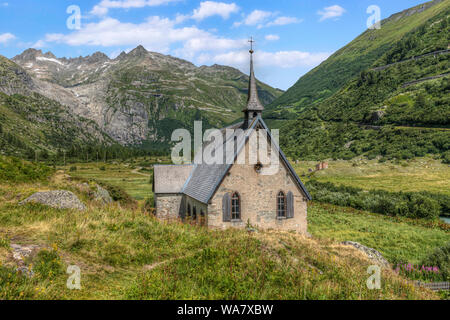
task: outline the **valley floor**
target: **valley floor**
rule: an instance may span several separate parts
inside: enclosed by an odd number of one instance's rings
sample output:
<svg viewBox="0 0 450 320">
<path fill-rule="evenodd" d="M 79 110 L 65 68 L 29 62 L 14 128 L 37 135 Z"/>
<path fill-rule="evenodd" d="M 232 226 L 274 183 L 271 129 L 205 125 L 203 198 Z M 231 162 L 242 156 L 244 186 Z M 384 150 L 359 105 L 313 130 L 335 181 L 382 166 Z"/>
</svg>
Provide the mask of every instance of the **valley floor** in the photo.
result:
<svg viewBox="0 0 450 320">
<path fill-rule="evenodd" d="M 397 162 L 390 161 L 381 163 L 376 160 L 329 161 L 329 168 L 322 171 L 315 172 L 310 176 L 321 182 L 331 182 L 335 184 L 361 188 L 366 190 L 379 189 L 394 192 L 408 192 L 425 191 L 450 195 L 450 168 L 448 164 L 444 164 L 439 160 L 435 160 L 431 158 L 417 158 L 412 160 Z M 306 161 L 292 164 L 304 183 L 310 179 L 308 169 L 315 169 L 315 165 L 319 162 Z"/>
</svg>

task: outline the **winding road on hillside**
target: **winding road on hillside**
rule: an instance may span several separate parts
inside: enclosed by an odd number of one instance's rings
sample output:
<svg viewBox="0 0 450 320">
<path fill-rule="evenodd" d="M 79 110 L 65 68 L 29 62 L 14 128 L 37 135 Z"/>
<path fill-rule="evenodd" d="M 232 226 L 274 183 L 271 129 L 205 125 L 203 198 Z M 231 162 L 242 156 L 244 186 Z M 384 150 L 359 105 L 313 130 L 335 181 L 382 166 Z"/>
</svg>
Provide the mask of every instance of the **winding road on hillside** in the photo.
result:
<svg viewBox="0 0 450 320">
<path fill-rule="evenodd" d="M 432 52 L 417 56 L 407 59 L 393 63 L 382 66 L 377 67 L 370 69 L 373 71 L 379 71 L 384 70 L 392 66 L 393 66 L 406 62 L 419 59 L 427 56 L 434 55 L 448 54 L 450 53 L 450 49 L 446 49 L 448 50 L 441 50 Z"/>
</svg>

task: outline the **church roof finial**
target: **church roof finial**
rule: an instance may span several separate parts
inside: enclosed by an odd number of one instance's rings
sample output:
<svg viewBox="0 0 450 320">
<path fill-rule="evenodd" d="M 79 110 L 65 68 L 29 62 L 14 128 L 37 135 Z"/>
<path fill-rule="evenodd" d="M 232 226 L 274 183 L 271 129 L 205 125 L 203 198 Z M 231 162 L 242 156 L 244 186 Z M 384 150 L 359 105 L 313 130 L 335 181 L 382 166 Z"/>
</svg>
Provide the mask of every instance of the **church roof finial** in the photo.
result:
<svg viewBox="0 0 450 320">
<path fill-rule="evenodd" d="M 249 84 L 248 95 L 247 106 L 245 110 L 243 111 L 260 111 L 264 110 L 264 108 L 259 100 L 257 89 L 256 79 L 254 74 L 253 59 L 253 52 L 254 54 L 253 45 L 254 41 L 253 38 L 250 38 L 249 42 L 251 46 L 250 51 L 250 71 Z"/>
</svg>

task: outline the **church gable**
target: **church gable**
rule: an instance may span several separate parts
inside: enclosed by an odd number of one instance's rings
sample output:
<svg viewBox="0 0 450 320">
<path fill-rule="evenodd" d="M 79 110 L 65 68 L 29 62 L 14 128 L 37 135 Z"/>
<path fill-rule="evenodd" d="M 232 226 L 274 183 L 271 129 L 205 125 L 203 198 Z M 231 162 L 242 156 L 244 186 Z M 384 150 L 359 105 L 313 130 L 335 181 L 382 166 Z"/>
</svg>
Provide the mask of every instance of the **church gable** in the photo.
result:
<svg viewBox="0 0 450 320">
<path fill-rule="evenodd" d="M 252 125 L 247 131 L 245 135 L 245 140 L 235 154 L 233 164 L 229 165 L 224 173 L 222 178 L 215 187 L 213 193 L 208 200 L 209 201 L 220 187 L 224 180 L 236 166 L 241 166 L 245 168 L 240 174 L 241 176 L 256 177 L 254 183 L 258 183 L 258 179 L 269 177 L 280 174 L 285 175 L 298 190 L 307 201 L 312 199 L 305 187 L 285 156 L 278 144 L 270 144 L 273 138 L 267 126 L 261 118 L 257 117 Z M 242 180 L 243 185 L 248 185 L 252 181 Z M 273 163 L 272 153 L 277 156 L 277 161 Z M 266 141 L 259 140 L 264 137 Z M 263 173 L 266 168 L 267 174 Z M 258 149 L 262 147 L 262 152 Z"/>
<path fill-rule="evenodd" d="M 259 228 L 274 228 L 286 230 L 295 230 L 306 234 L 307 199 L 306 194 L 298 186 L 296 180 L 290 173 L 288 167 L 281 160 L 278 172 L 272 175 L 263 175 L 256 170 L 255 166 L 247 161 L 245 164 L 234 163 L 215 191 L 208 205 L 208 226 L 220 228 L 235 227 L 244 227 L 249 224 Z"/>
</svg>

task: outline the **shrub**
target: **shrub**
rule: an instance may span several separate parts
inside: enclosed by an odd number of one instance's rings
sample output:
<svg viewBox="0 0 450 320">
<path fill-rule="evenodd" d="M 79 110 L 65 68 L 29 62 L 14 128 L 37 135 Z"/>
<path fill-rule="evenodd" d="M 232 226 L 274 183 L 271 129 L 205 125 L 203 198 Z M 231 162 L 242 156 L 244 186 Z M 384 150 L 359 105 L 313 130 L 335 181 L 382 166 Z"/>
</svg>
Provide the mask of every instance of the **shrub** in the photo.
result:
<svg viewBox="0 0 450 320">
<path fill-rule="evenodd" d="M 45 165 L 38 163 L 33 163 L 26 161 L 20 159 L 0 156 L 0 181 L 15 182 L 28 182 L 43 181 L 47 179 L 54 171 L 53 169 Z"/>
<path fill-rule="evenodd" d="M 33 281 L 29 279 L 22 275 L 13 268 L 8 267 L 0 266 L 0 300 L 35 299 L 35 287 Z"/>
<path fill-rule="evenodd" d="M 428 266 L 435 266 L 439 267 L 441 279 L 443 281 L 450 281 L 450 241 L 442 247 L 438 248 L 423 260 L 420 264 Z"/>
<path fill-rule="evenodd" d="M 442 162 L 446 164 L 450 164 L 450 151 L 448 151 L 442 154 Z"/>
<path fill-rule="evenodd" d="M 124 190 L 120 187 L 106 183 L 102 181 L 96 181 L 99 185 L 107 190 L 114 201 L 118 201 L 120 204 L 130 208 L 136 208 L 137 204 L 135 200 Z"/>
<path fill-rule="evenodd" d="M 333 204 L 341 206 L 346 206 L 361 210 L 365 210 L 377 213 L 396 216 L 404 216 L 412 218 L 418 218 L 434 220 L 440 215 L 449 215 L 450 197 L 446 195 L 426 192 L 411 192 L 407 193 L 399 192 L 390 192 L 382 190 L 372 190 L 368 191 L 358 188 L 343 186 L 338 186 L 328 182 L 319 182 L 315 180 L 310 180 L 306 185 L 314 200 Z"/>
<path fill-rule="evenodd" d="M 8 249 L 10 248 L 10 242 L 8 238 L 6 237 L 7 238 L 0 237 L 0 247 L 2 247 Z"/>
<path fill-rule="evenodd" d="M 72 172 L 77 171 L 77 167 L 75 166 L 71 166 L 70 168 L 70 172 Z"/>
<path fill-rule="evenodd" d="M 418 218 L 434 219 L 439 217 L 440 210 L 439 205 L 435 200 L 429 198 L 422 195 L 415 194 L 410 195 L 409 208 L 409 214 L 411 217 Z"/>
<path fill-rule="evenodd" d="M 43 279 L 49 279 L 56 276 L 60 275 L 64 273 L 62 261 L 58 254 L 57 250 L 49 250 L 43 249 L 38 253 L 34 259 L 33 264 L 33 271 L 37 274 Z"/>
</svg>

